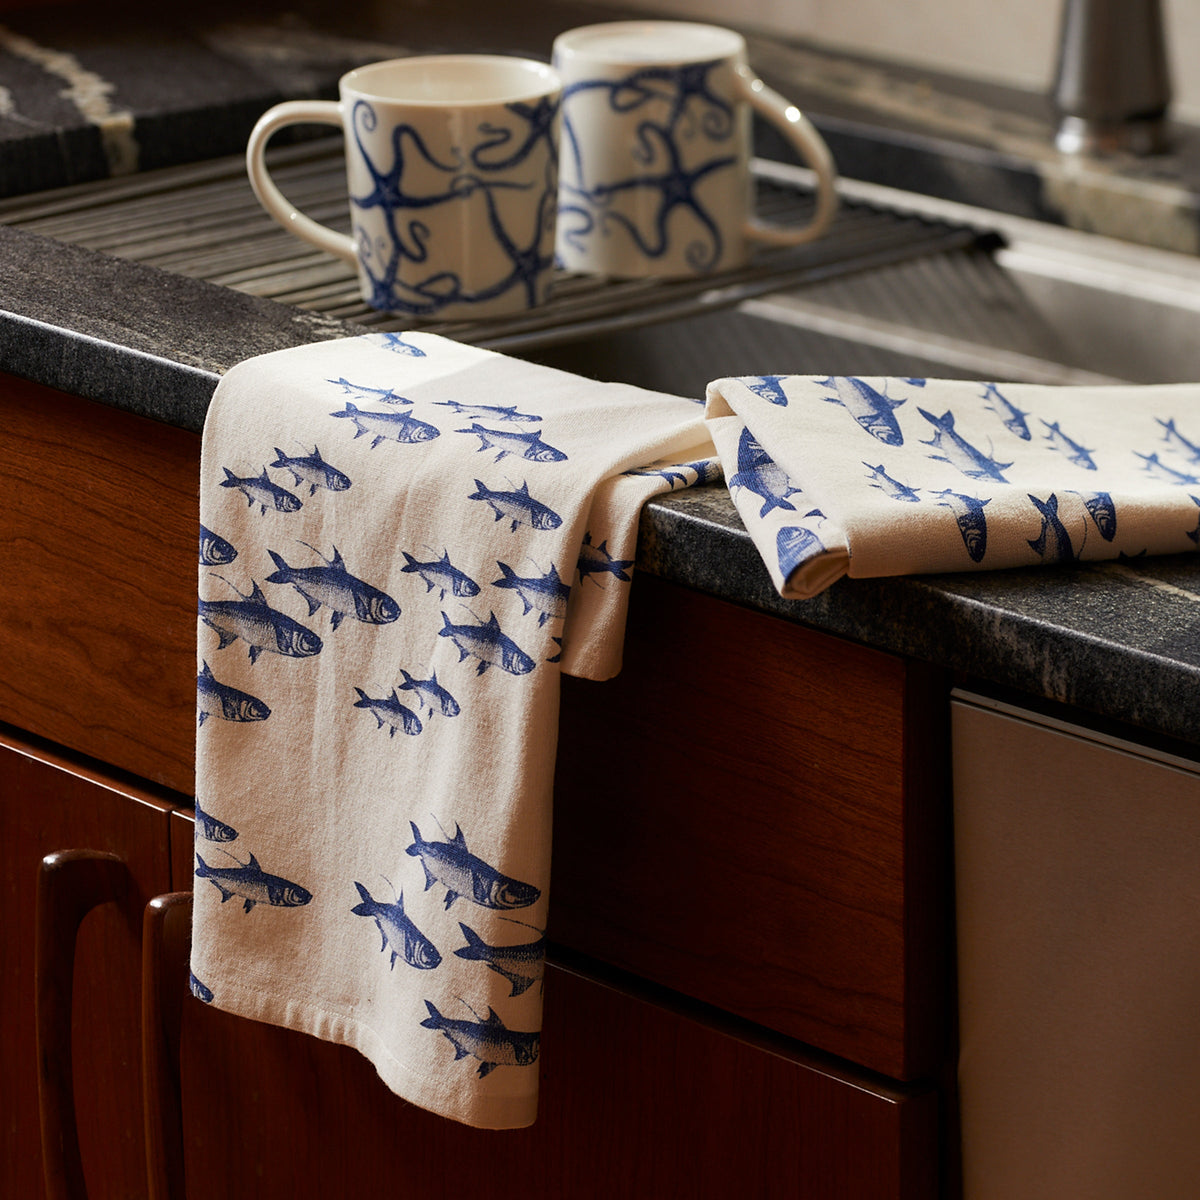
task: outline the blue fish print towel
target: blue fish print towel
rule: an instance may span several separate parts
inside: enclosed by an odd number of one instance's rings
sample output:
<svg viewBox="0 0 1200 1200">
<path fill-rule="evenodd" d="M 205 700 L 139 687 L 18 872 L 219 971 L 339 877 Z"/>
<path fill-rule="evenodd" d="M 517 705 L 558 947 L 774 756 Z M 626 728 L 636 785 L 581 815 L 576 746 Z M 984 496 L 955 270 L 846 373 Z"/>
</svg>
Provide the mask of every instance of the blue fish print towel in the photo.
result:
<svg viewBox="0 0 1200 1200">
<path fill-rule="evenodd" d="M 535 1119 L 559 673 L 605 679 L 618 671 L 639 511 L 649 497 L 716 469 L 700 402 L 590 381 L 421 333 L 375 335 L 279 352 L 237 365 L 220 383 L 206 423 L 202 456 L 197 685 L 197 803 L 192 990 L 221 1009 L 354 1046 L 370 1059 L 389 1088 L 413 1103 L 475 1126 L 525 1126 Z"/>
<path fill-rule="evenodd" d="M 1057 387 L 899 378 L 760 376 L 718 380 L 708 386 L 706 416 L 736 506 L 783 597 L 808 599 L 844 575 L 860 577 L 1001 568 L 1194 551 L 1200 541 L 1200 386 Z"/>
</svg>

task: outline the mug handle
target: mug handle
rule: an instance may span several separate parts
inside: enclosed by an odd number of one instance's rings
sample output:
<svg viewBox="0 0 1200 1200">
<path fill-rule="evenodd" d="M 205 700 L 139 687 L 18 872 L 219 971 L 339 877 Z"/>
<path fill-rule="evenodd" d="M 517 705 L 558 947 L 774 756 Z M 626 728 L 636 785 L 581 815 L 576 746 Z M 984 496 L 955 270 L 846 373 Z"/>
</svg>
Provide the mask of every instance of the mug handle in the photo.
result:
<svg viewBox="0 0 1200 1200">
<path fill-rule="evenodd" d="M 772 225 L 753 219 L 747 222 L 744 231 L 747 238 L 773 246 L 795 246 L 814 240 L 826 230 L 837 211 L 836 168 L 829 150 L 818 132 L 798 108 L 765 84 L 747 64 L 737 65 L 737 75 L 744 99 L 755 110 L 779 129 L 816 175 L 816 208 L 813 218 L 807 225 L 797 228 Z"/>
<path fill-rule="evenodd" d="M 357 264 L 357 253 L 353 239 L 318 222 L 298 211 L 285 197 L 271 178 L 264 160 L 266 144 L 274 133 L 288 125 L 303 123 L 327 124 L 343 128 L 341 106 L 336 101 L 286 101 L 269 109 L 256 123 L 247 144 L 246 163 L 250 183 L 256 197 L 266 212 L 285 229 L 322 250 L 341 258 L 352 264 Z"/>
</svg>

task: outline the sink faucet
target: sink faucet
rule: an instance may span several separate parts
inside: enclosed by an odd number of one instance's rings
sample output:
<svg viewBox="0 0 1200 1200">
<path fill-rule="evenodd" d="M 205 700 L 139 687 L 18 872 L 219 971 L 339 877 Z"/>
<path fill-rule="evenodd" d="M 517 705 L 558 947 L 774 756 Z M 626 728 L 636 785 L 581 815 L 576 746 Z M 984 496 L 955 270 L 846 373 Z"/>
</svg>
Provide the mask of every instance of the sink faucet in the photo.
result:
<svg viewBox="0 0 1200 1200">
<path fill-rule="evenodd" d="M 1063 153 L 1106 153 L 1124 151 L 1142 155 L 1158 153 L 1166 148 L 1166 112 L 1171 95 L 1160 0 L 1065 0 L 1053 97 L 1060 119 L 1055 143 Z"/>
</svg>

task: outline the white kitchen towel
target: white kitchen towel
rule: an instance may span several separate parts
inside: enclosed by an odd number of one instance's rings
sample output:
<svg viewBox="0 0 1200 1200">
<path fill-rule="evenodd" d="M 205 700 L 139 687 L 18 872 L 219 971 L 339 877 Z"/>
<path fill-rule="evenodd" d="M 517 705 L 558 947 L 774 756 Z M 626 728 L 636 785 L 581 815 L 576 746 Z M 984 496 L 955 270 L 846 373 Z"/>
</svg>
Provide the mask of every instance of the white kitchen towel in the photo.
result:
<svg viewBox="0 0 1200 1200">
<path fill-rule="evenodd" d="M 220 382 L 206 422 L 202 453 L 193 993 L 221 1009 L 358 1047 L 393 1091 L 419 1105 L 472 1125 L 503 1129 L 535 1119 L 559 672 L 604 678 L 618 671 L 640 507 L 650 495 L 692 482 L 716 468 L 700 402 L 587 380 L 422 333 L 376 335 L 282 351 L 239 364 Z"/>
<path fill-rule="evenodd" d="M 1200 537 L 1200 385 L 1066 387 L 898 378 L 759 376 L 717 380 L 709 385 L 705 415 L 722 460 L 732 499 L 783 597 L 810 598 L 840 578 L 991 569 L 1195 551 Z"/>
</svg>

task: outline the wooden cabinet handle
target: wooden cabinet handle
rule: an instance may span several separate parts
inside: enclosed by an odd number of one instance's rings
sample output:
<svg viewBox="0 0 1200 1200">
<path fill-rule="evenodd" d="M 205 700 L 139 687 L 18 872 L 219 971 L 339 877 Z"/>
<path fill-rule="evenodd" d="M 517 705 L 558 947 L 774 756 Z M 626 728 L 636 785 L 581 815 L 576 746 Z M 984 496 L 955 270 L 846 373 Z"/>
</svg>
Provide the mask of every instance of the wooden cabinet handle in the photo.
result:
<svg viewBox="0 0 1200 1200">
<path fill-rule="evenodd" d="M 142 1057 L 148 1190 L 149 1200 L 182 1200 L 185 1194 L 179 1060 L 180 1029 L 183 999 L 188 986 L 192 903 L 192 892 L 175 892 L 155 897 L 146 907 L 143 920 L 142 1011 Z"/>
<path fill-rule="evenodd" d="M 86 915 L 101 904 L 122 899 L 133 884 L 127 866 L 118 855 L 92 850 L 64 850 L 44 857 L 38 876 L 35 927 L 35 995 L 40 1117 L 46 1200 L 86 1200 L 87 1194 L 79 1146 L 74 1100 L 72 1054 L 72 1009 L 75 948 L 79 927 Z"/>
</svg>

